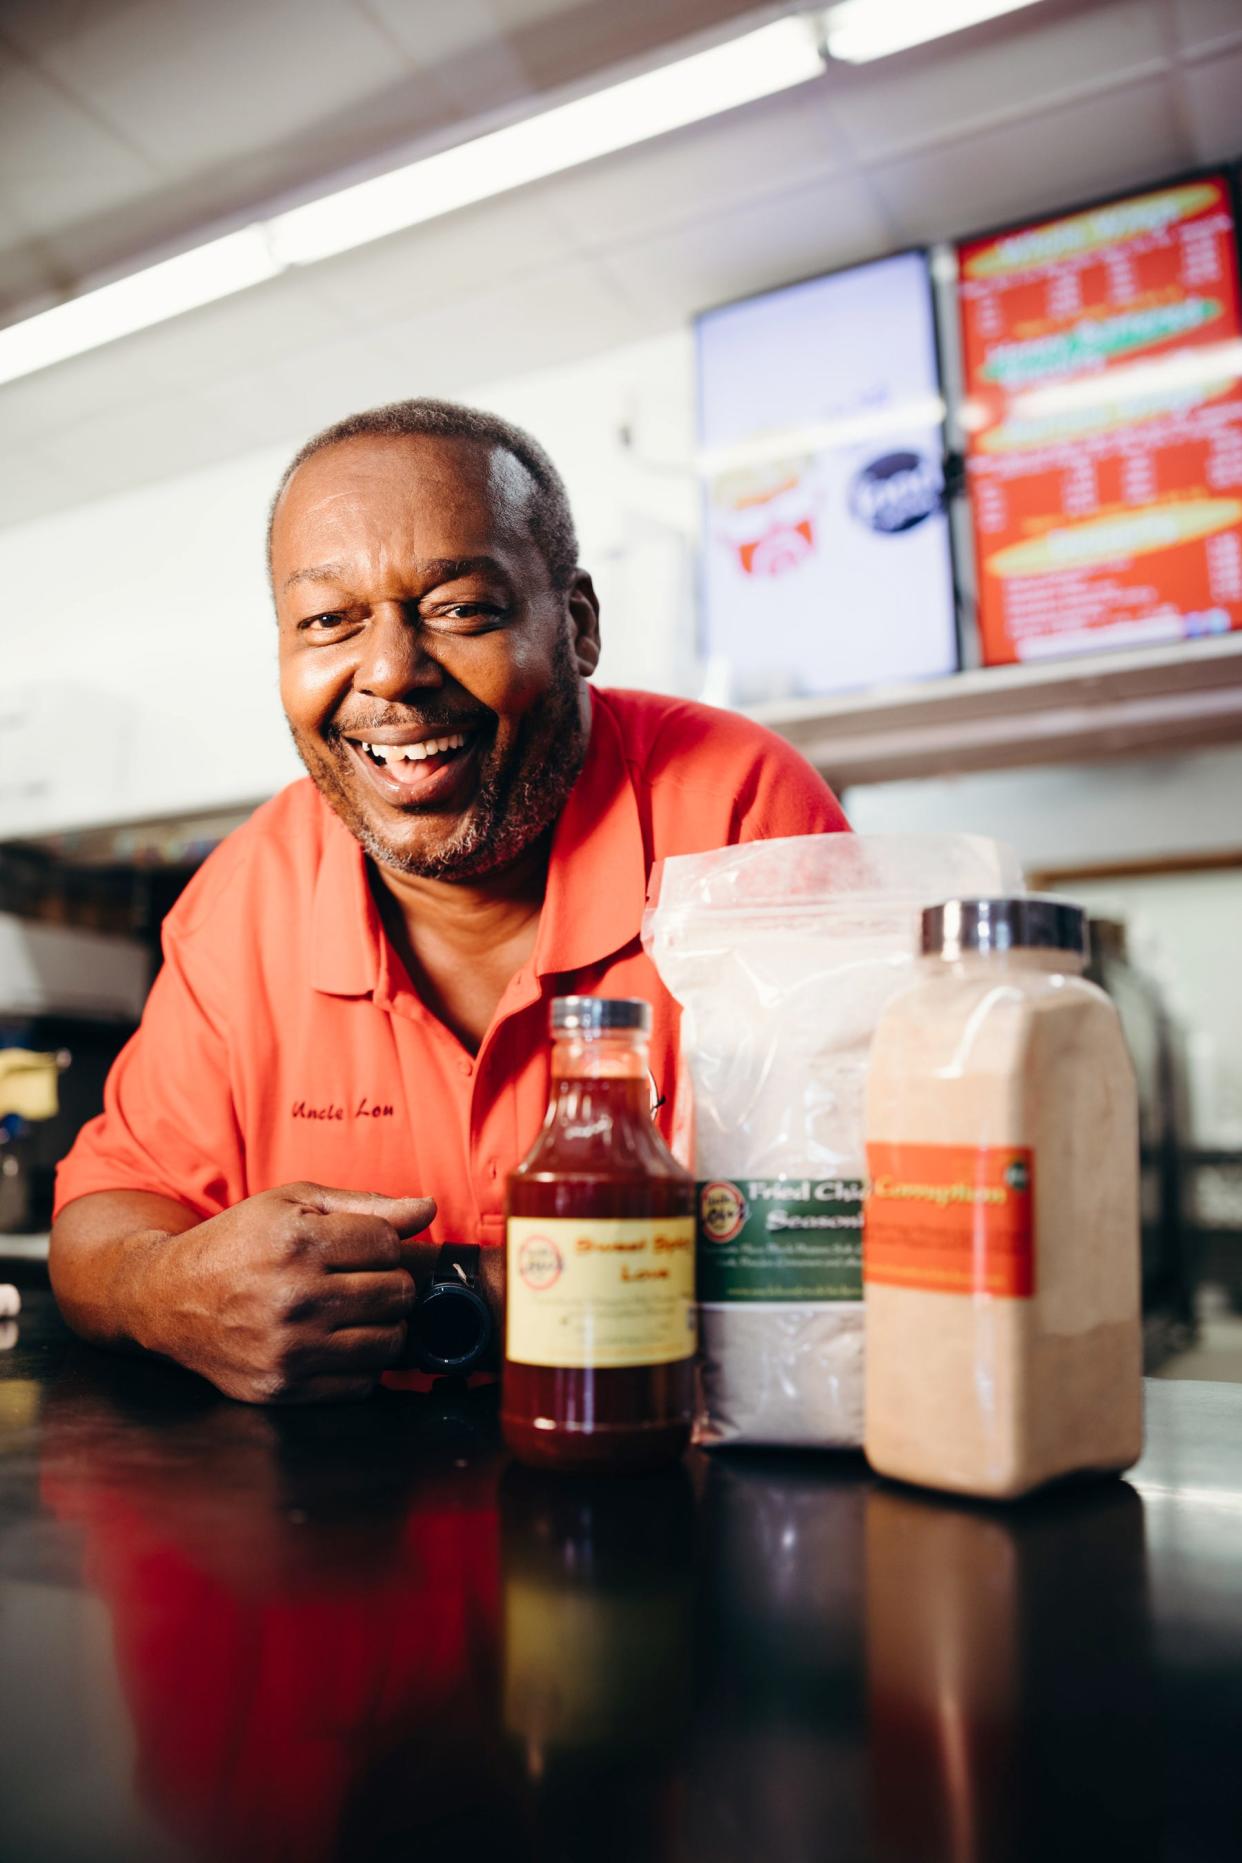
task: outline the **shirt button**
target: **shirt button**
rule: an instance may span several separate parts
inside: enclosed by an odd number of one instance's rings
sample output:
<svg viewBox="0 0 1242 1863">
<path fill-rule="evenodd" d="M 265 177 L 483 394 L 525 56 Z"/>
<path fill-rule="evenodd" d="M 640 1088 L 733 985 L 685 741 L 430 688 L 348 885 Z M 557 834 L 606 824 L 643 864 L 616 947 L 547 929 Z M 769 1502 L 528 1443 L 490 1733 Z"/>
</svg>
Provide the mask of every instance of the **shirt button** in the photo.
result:
<svg viewBox="0 0 1242 1863">
<path fill-rule="evenodd" d="M 474 1070 L 474 1062 L 468 1058 L 463 1058 L 459 1064 L 462 1075 L 466 1077 L 470 1077 Z"/>
</svg>

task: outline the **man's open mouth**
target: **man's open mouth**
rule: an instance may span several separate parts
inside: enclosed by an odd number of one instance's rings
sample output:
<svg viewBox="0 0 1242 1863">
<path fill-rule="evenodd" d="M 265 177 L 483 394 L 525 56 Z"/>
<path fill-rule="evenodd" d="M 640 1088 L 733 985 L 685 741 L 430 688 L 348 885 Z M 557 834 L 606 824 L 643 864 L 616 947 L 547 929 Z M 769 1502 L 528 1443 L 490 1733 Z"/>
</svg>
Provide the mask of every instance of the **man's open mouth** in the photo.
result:
<svg viewBox="0 0 1242 1863">
<path fill-rule="evenodd" d="M 359 747 L 371 760 L 384 767 L 394 769 L 402 763 L 424 763 L 434 760 L 446 760 L 466 747 L 468 741 L 466 733 L 457 732 L 403 745 L 360 742 Z"/>
<path fill-rule="evenodd" d="M 373 738 L 346 738 L 349 748 L 379 794 L 390 803 L 417 802 L 428 804 L 453 801 L 456 790 L 474 768 L 482 733 L 477 729 L 468 731 L 457 730 L 419 736 L 408 736 L 404 742 L 383 741 L 407 735 L 396 731 Z"/>
</svg>

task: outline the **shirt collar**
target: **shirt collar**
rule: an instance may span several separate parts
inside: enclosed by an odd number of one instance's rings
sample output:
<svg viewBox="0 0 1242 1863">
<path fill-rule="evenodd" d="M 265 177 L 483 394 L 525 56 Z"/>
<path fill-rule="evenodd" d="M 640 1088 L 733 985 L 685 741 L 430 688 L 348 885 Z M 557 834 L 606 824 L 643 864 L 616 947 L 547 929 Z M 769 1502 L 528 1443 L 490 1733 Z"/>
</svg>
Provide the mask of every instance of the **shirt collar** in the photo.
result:
<svg viewBox="0 0 1242 1863">
<path fill-rule="evenodd" d="M 618 726 L 609 707 L 591 689 L 592 721 L 587 756 L 554 832 L 546 891 L 535 954 L 535 968 L 539 975 L 577 970 L 602 961 L 639 936 L 646 894 L 647 866 L 639 811 Z"/>
<path fill-rule="evenodd" d="M 546 890 L 535 954 L 538 975 L 574 971 L 602 961 L 639 936 L 646 893 L 647 869 L 639 812 L 618 727 L 609 709 L 592 689 L 591 733 L 585 761 L 554 831 Z M 343 996 L 371 995 L 379 979 L 382 935 L 361 845 L 321 798 L 325 832 L 311 909 L 311 982 L 316 991 Z"/>
</svg>

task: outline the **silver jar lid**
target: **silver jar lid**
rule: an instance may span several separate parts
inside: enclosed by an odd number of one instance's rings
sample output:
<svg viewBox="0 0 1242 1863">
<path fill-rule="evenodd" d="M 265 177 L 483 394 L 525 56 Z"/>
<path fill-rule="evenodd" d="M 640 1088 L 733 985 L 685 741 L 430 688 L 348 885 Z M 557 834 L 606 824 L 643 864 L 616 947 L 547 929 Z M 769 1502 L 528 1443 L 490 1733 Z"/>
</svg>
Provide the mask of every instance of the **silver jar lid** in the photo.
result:
<svg viewBox="0 0 1242 1863">
<path fill-rule="evenodd" d="M 1086 915 L 1082 908 L 1059 899 L 1035 895 L 1010 897 L 953 899 L 926 908 L 922 911 L 920 948 L 923 954 L 952 960 L 966 952 L 993 953 L 1024 949 L 1060 950 L 1085 959 L 1089 950 Z"/>
<path fill-rule="evenodd" d="M 649 1035 L 652 1019 L 651 1005 L 643 999 L 601 998 L 580 995 L 554 998 L 551 1007 L 551 1028 L 553 1033 L 573 1031 L 592 1033 L 610 1031 L 632 1031 Z"/>
</svg>

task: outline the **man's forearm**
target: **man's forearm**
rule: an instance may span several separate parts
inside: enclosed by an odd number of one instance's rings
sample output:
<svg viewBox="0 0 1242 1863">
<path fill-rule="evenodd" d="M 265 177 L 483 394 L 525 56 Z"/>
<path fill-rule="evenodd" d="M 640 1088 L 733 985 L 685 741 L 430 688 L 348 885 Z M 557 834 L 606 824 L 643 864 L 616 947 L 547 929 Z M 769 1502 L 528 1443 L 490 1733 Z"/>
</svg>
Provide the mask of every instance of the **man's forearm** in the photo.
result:
<svg viewBox="0 0 1242 1863">
<path fill-rule="evenodd" d="M 170 1253 L 170 1240 L 197 1225 L 201 1217 L 179 1202 L 146 1192 L 112 1191 L 84 1195 L 67 1206 L 52 1229 L 49 1264 L 52 1286 L 64 1317 L 78 1334 L 96 1344 L 178 1355 L 176 1339 L 167 1336 L 171 1324 L 175 1328 L 178 1302 L 169 1299 L 168 1279 L 175 1272 L 176 1252 Z"/>
</svg>

